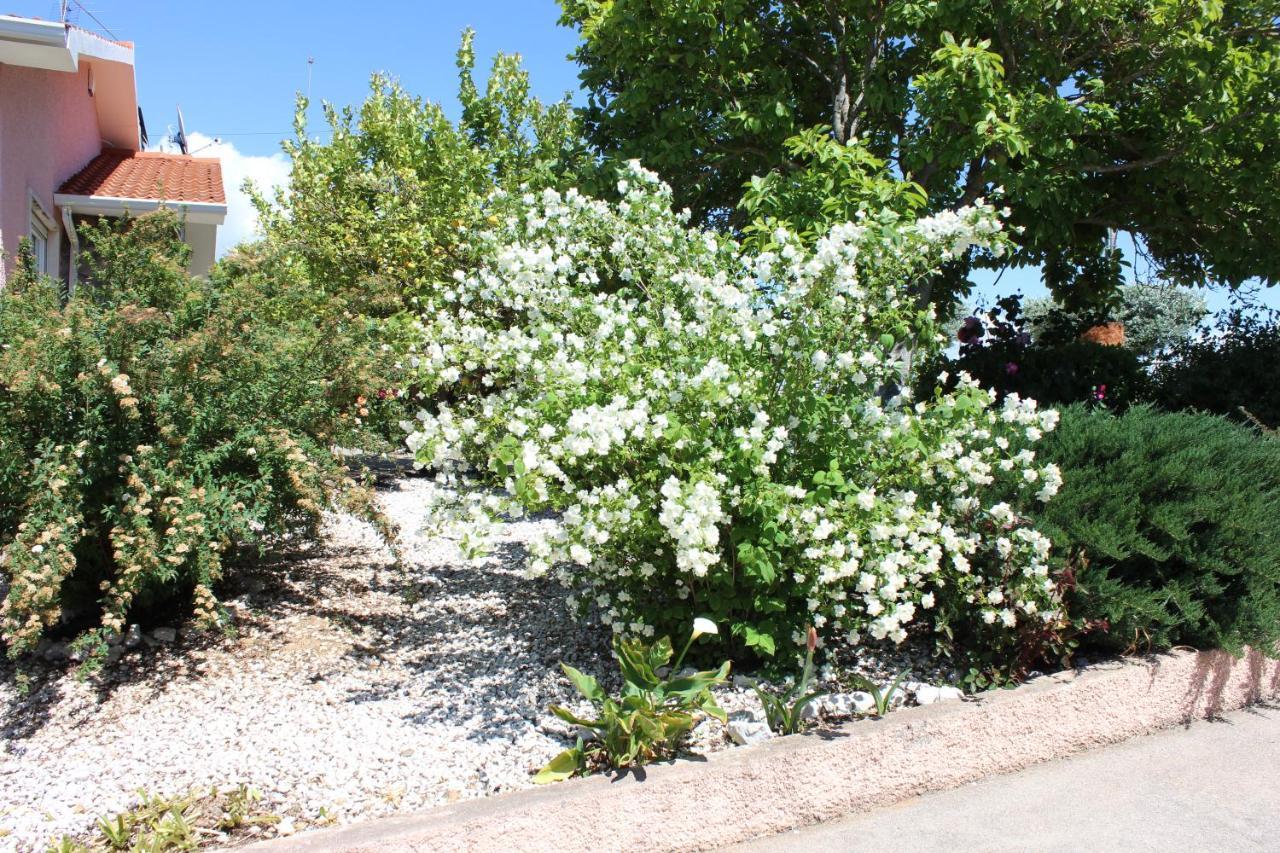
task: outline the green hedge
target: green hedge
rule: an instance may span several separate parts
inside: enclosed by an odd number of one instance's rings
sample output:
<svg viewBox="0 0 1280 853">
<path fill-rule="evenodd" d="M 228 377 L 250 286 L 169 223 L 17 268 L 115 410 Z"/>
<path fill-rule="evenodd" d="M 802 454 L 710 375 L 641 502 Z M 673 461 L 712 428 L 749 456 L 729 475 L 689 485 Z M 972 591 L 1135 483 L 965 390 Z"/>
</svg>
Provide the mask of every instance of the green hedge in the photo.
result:
<svg viewBox="0 0 1280 853">
<path fill-rule="evenodd" d="M 1042 508 L 1037 524 L 1066 559 L 1077 584 L 1069 603 L 1077 622 L 1093 623 L 1084 642 L 1111 650 L 1139 650 L 1185 644 L 1201 647 L 1273 647 L 1280 635 L 1280 441 L 1215 416 L 1193 413 L 1163 413 L 1142 405 L 1119 415 L 1076 407 L 1066 409 L 1059 429 L 1047 436 L 1041 452 L 1060 466 L 1065 483 L 1060 494 Z"/>
</svg>

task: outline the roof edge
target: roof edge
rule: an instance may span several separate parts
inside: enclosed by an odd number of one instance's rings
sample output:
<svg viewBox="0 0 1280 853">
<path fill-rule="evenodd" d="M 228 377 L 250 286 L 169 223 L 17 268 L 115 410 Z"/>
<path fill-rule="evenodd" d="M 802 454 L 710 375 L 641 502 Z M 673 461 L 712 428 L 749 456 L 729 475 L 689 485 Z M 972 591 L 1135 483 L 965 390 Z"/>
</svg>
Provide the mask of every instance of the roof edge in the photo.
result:
<svg viewBox="0 0 1280 853">
<path fill-rule="evenodd" d="M 135 53 L 133 46 L 110 40 L 84 29 L 59 22 L 8 15 L 0 15 L 0 43 L 7 43 L 11 47 L 6 63 L 53 70 L 72 71 L 79 69 L 81 57 L 133 66 Z"/>
<path fill-rule="evenodd" d="M 56 47 L 66 45 L 66 27 L 63 23 L 8 15 L 0 15 L 0 39 L 41 46 Z"/>
<path fill-rule="evenodd" d="M 227 203 L 199 202 L 107 196 L 92 196 L 56 193 L 53 198 L 56 205 L 70 210 L 74 213 L 86 215 L 118 216 L 148 213 L 161 209 L 172 209 L 184 215 L 187 221 L 192 223 L 220 225 L 224 223 L 228 209 Z"/>
</svg>

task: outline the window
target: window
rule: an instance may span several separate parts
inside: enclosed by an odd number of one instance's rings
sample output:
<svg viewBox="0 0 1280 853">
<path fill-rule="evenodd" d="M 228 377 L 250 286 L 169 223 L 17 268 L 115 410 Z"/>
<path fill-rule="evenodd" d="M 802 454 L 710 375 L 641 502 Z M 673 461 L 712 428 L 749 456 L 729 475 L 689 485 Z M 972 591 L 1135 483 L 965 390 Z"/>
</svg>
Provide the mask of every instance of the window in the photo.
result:
<svg viewBox="0 0 1280 853">
<path fill-rule="evenodd" d="M 56 233 L 53 221 L 38 200 L 32 194 L 30 209 L 30 226 L 29 233 L 37 270 L 43 274 L 52 274 L 54 267 L 53 244 Z"/>
</svg>

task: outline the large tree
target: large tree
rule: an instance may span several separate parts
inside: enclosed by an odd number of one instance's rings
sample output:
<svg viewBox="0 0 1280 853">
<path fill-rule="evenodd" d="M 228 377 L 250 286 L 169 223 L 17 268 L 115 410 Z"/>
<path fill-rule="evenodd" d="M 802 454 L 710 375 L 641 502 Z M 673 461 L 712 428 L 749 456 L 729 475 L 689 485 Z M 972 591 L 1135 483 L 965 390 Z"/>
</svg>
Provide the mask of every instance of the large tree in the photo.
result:
<svg viewBox="0 0 1280 853">
<path fill-rule="evenodd" d="M 1072 303 L 1113 292 L 1123 272 L 1115 236 L 1128 233 L 1164 276 L 1180 282 L 1236 285 L 1255 276 L 1270 284 L 1280 278 L 1280 253 L 1273 249 L 1280 225 L 1280 8 L 1278 0 L 602 0 L 561 0 L 564 24 L 578 28 L 583 39 L 575 54 L 590 100 L 583 113 L 594 142 L 605 154 L 640 158 L 672 183 L 678 200 L 700 217 L 737 226 L 767 214 L 803 228 L 874 206 L 939 209 L 964 204 L 1002 189 L 1014 224 L 1023 228 L 1014 263 L 1040 265 L 1058 296 Z M 969 264 L 997 264 L 992 258 L 971 258 L 952 271 L 959 283 Z M 758 176 L 742 205 L 744 185 Z"/>
</svg>

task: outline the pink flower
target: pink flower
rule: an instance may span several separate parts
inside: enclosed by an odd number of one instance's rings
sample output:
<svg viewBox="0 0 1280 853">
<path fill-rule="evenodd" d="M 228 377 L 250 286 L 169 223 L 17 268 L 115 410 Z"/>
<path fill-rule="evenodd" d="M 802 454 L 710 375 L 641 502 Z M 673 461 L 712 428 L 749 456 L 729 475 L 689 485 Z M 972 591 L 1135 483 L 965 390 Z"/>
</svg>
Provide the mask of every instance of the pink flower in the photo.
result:
<svg viewBox="0 0 1280 853">
<path fill-rule="evenodd" d="M 1010 361 L 1005 366 L 1005 371 L 1008 376 L 1016 376 L 1019 371 L 1019 365 L 1015 362 Z"/>
</svg>

